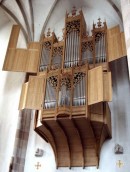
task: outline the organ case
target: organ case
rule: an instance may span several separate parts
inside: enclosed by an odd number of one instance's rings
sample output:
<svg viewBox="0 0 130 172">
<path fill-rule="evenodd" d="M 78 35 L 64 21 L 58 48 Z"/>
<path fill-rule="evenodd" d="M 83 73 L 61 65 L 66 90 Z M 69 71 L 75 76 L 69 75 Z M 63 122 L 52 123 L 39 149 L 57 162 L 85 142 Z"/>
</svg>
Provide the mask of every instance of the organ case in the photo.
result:
<svg viewBox="0 0 130 172">
<path fill-rule="evenodd" d="M 63 31 L 63 39 L 59 41 L 54 33 L 48 30 L 47 35 L 43 35 L 39 42 L 35 42 L 29 43 L 27 49 L 20 49 L 16 48 L 19 31 L 19 26 L 14 26 L 11 35 L 8 47 L 3 69 L 11 71 L 23 71 L 36 73 L 36 76 L 30 76 L 27 82 L 23 84 L 22 89 L 19 106 L 20 111 L 25 108 L 35 110 L 35 115 L 34 130 L 44 139 L 51 144 L 55 155 L 56 165 L 57 167 L 77 167 L 98 166 L 100 156 L 100 152 L 102 145 L 106 139 L 111 138 L 111 114 L 108 101 L 112 101 L 112 93 L 111 72 L 109 69 L 109 62 L 126 55 L 126 52 L 123 33 L 120 33 L 119 25 L 108 30 L 106 22 L 102 23 L 99 17 L 97 24 L 93 23 L 92 33 L 90 36 L 86 30 L 86 24 L 82 10 L 78 11 L 74 8 L 71 14 L 66 13 L 65 20 L 65 27 Z"/>
</svg>

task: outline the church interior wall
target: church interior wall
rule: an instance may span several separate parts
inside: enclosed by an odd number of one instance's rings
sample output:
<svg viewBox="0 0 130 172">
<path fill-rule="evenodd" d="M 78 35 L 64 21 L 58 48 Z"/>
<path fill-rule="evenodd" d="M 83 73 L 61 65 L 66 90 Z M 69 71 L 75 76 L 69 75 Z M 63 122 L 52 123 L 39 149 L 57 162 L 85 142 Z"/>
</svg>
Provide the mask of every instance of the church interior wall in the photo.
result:
<svg viewBox="0 0 130 172">
<path fill-rule="evenodd" d="M 0 172 L 4 172 L 8 171 L 9 167 L 9 166 L 13 152 L 15 138 L 17 125 L 18 115 L 19 113 L 18 108 L 21 86 L 24 81 L 25 75 L 25 73 L 7 72 L 3 72 L 2 69 L 3 64 L 8 43 L 11 31 L 12 25 L 15 23 L 12 21 L 0 10 L 1 21 L 0 22 L 0 49 L 0 59 L 1 57 L 0 64 L 0 113 L 0 165 L 1 163 Z M 25 46 L 25 42 L 21 40 L 19 43 L 19 46 Z"/>
<path fill-rule="evenodd" d="M 33 129 L 34 119 L 33 120 L 34 115 L 32 112 L 32 117 L 29 136 L 26 158 L 24 172 L 61 172 L 88 172 L 86 171 L 95 172 L 117 172 L 122 170 L 117 166 L 117 163 L 120 159 L 123 163 L 122 171 L 128 172 L 130 168 L 129 161 L 130 163 L 130 149 L 129 147 L 130 139 L 129 135 L 130 131 L 130 121 L 129 108 L 130 92 L 127 66 L 127 62 L 126 58 L 124 58 L 115 62 L 111 67 L 113 71 L 114 75 L 113 91 L 114 97 L 113 102 L 110 103 L 111 112 L 112 116 L 112 139 L 105 142 L 103 146 L 101 151 L 99 168 L 97 169 L 96 167 L 76 168 L 76 167 L 71 169 L 67 168 L 60 168 L 56 169 L 54 154 L 52 149 L 50 145 L 36 134 Z M 0 162 L 1 166 L 0 168 L 0 172 L 8 172 L 10 161 L 13 154 L 13 151 L 18 120 L 19 111 L 18 110 L 19 99 L 21 90 L 22 83 L 24 82 L 25 77 L 25 73 L 7 72 L 0 70 L 0 81 L 1 85 L 0 92 Z M 5 23 L 0 20 L 0 55 L 1 53 L 0 68 L 2 69 L 9 38 L 12 26 L 15 23 L 12 21 L 0 11 L 0 15 L 3 15 L 3 21 L 5 19 Z M 50 20 L 48 23 L 47 27 L 54 24 L 58 27 L 52 29 L 56 30 L 57 35 L 61 36 L 59 32 L 64 21 L 60 20 L 57 24 L 52 22 L 56 16 L 51 16 Z M 124 150 L 123 154 L 116 155 L 114 152 L 114 148 L 117 143 L 123 146 Z M 37 148 L 43 149 L 43 157 L 36 157 L 35 154 Z M 26 45 L 21 33 L 18 45 L 20 47 L 25 47 Z M 37 161 L 41 164 L 41 169 L 40 167 L 38 171 L 36 168 Z M 59 2 L 62 3 L 62 1 Z"/>
</svg>

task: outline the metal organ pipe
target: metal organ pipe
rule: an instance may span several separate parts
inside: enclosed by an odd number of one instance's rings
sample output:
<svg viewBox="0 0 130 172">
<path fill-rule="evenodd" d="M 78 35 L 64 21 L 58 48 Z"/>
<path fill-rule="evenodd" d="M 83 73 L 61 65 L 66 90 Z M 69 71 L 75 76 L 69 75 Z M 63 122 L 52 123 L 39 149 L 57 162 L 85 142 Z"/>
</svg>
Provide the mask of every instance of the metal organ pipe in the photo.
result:
<svg viewBox="0 0 130 172">
<path fill-rule="evenodd" d="M 106 62 L 106 49 L 105 40 L 106 42 L 105 37 L 105 33 L 102 33 L 102 36 L 100 37 L 98 43 L 97 41 L 95 45 L 96 51 L 96 63 L 101 63 Z"/>
<path fill-rule="evenodd" d="M 68 33 L 68 44 L 67 55 L 66 62 L 68 68 L 69 66 L 69 59 L 70 53 L 69 55 L 70 47 L 70 35 Z"/>
<path fill-rule="evenodd" d="M 83 77 L 81 80 L 81 105 L 83 105 L 83 88 L 84 90 L 83 85 Z"/>
<path fill-rule="evenodd" d="M 74 58 L 75 62 L 75 67 L 77 64 L 76 65 L 77 57 L 77 32 L 75 30 L 75 60 Z"/>
<path fill-rule="evenodd" d="M 50 51 L 48 50 L 43 46 L 41 57 L 40 71 L 41 71 L 47 68 L 47 66 L 49 63 Z"/>
<path fill-rule="evenodd" d="M 77 44 L 77 31 L 75 31 L 75 38 L 74 43 L 75 47 L 73 48 L 75 48 L 74 61 L 74 65 L 77 66 L 77 47 L 78 49 Z"/>
<path fill-rule="evenodd" d="M 85 92 L 86 86 L 85 77 L 82 77 L 79 83 L 76 84 L 74 88 L 73 101 L 73 106 L 80 106 L 85 105 L 86 91 Z"/>
<path fill-rule="evenodd" d="M 55 108 L 56 104 L 56 92 L 55 88 L 52 87 L 48 81 L 47 80 L 46 92 L 44 105 L 45 109 Z"/>
<path fill-rule="evenodd" d="M 70 55 L 70 59 L 71 63 L 70 64 L 72 68 L 73 65 L 73 45 L 74 47 L 73 43 L 74 43 L 73 31 L 71 33 L 71 46 Z"/>
<path fill-rule="evenodd" d="M 73 43 L 73 30 L 70 34 L 70 39 L 71 37 L 70 42 L 70 46 L 71 44 L 70 49 L 70 54 L 69 59 L 70 63 L 70 67 L 72 67 L 72 62 L 73 64 L 72 59 L 72 55 Z"/>
<path fill-rule="evenodd" d="M 105 59 L 104 54 L 104 36 L 103 34 L 102 43 L 102 62 L 104 62 L 104 57 Z"/>
<path fill-rule="evenodd" d="M 72 55 L 72 60 L 73 58 L 72 63 L 72 67 L 74 65 L 75 67 L 75 58 L 74 54 L 75 48 L 75 31 L 73 31 L 73 42 Z"/>
<path fill-rule="evenodd" d="M 74 48 L 73 53 L 74 65 L 77 65 L 75 64 L 76 56 L 76 52 L 75 54 L 76 48 L 76 31 L 74 31 Z"/>
<path fill-rule="evenodd" d="M 66 47 L 65 51 L 65 67 L 67 67 L 67 63 L 66 62 L 67 62 L 68 52 L 68 47 L 69 49 L 68 45 L 68 41 L 69 37 L 68 39 L 68 33 L 67 36 L 65 44 L 65 49 Z"/>
<path fill-rule="evenodd" d="M 105 37 L 105 33 L 103 36 L 104 39 L 103 40 L 104 49 L 103 47 L 104 55 L 104 62 L 106 62 L 106 47 L 105 40 L 106 42 Z"/>
<path fill-rule="evenodd" d="M 85 92 L 86 85 L 85 78 L 84 76 L 82 80 L 83 84 L 83 105 L 85 105 L 86 104 L 85 99 L 86 95 L 85 97 L 86 93 L 86 90 Z"/>
<path fill-rule="evenodd" d="M 69 52 L 69 67 L 71 67 L 71 57 L 72 45 L 72 40 L 73 42 L 72 37 L 72 31 L 70 34 L 70 45 L 69 49 L 70 47 Z"/>
<path fill-rule="evenodd" d="M 76 66 L 78 65 L 79 55 L 79 42 L 80 44 L 79 37 L 79 33 L 77 31 L 73 30 L 73 31 L 67 34 L 66 42 L 65 45 L 66 43 L 65 58 L 65 62 L 64 66 L 67 67 L 72 67 L 73 65 Z"/>
</svg>

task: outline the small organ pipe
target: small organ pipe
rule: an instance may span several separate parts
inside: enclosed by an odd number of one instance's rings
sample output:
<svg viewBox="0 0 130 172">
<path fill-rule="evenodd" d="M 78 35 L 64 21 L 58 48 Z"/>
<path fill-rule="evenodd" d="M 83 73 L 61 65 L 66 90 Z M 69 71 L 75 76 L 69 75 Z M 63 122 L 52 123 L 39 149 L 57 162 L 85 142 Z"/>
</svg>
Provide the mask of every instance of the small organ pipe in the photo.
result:
<svg viewBox="0 0 130 172">
<path fill-rule="evenodd" d="M 75 37 L 76 39 L 75 35 L 75 31 L 73 31 L 73 35 L 74 39 L 73 44 L 73 64 L 75 67 Z"/>
<path fill-rule="evenodd" d="M 65 67 L 67 67 L 67 63 L 68 53 L 69 46 L 68 41 L 69 38 L 67 33 L 66 43 L 65 41 L 66 46 L 64 47 L 66 47 L 65 52 L 65 65 L 64 63 Z"/>
<path fill-rule="evenodd" d="M 72 67 L 71 66 L 72 60 L 71 62 L 72 56 L 72 49 L 73 45 L 72 47 L 73 41 L 73 37 L 72 36 L 73 32 L 71 32 L 70 36 L 71 34 L 70 39 L 70 54 L 69 58 L 70 66 L 68 67 Z"/>
<path fill-rule="evenodd" d="M 76 31 L 75 35 L 76 33 L 76 44 L 75 49 L 76 53 L 75 56 L 76 54 L 75 58 L 76 64 L 77 66 L 78 54 L 78 47 L 79 49 L 78 44 L 78 33 Z"/>
<path fill-rule="evenodd" d="M 72 30 L 71 37 L 71 54 L 70 58 L 71 64 L 71 68 L 73 65 L 73 45 L 74 41 L 73 32 Z"/>
<path fill-rule="evenodd" d="M 79 63 L 79 50 L 80 46 L 79 35 L 77 31 L 76 35 L 77 33 L 77 56 L 76 61 L 77 59 L 77 66 Z"/>
<path fill-rule="evenodd" d="M 71 58 L 70 60 L 71 52 L 71 32 L 69 35 L 69 47 L 68 52 L 69 50 L 68 59 L 68 67 L 70 67 L 70 65 L 71 61 L 70 63 Z"/>
<path fill-rule="evenodd" d="M 71 67 L 74 66 L 72 65 L 77 66 L 79 58 L 79 47 L 80 49 L 79 45 L 80 41 L 79 43 L 79 34 L 78 32 L 74 30 L 75 31 L 73 31 L 69 33 L 68 34 L 66 39 L 66 43 L 65 58 L 65 67 Z"/>
</svg>

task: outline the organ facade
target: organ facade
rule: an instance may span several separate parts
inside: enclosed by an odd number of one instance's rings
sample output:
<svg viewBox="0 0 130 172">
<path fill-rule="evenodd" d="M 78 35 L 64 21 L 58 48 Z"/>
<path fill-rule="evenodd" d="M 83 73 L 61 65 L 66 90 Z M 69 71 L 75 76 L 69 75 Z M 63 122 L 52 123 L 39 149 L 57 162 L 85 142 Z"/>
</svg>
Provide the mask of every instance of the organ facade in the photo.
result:
<svg viewBox="0 0 130 172">
<path fill-rule="evenodd" d="M 59 41 L 54 32 L 51 33 L 49 28 L 47 34 L 42 36 L 39 42 L 29 42 L 27 49 L 23 49 L 17 48 L 17 44 L 20 27 L 15 24 L 12 30 L 8 46 L 3 69 L 9 71 L 25 72 L 29 73 L 28 81 L 23 84 L 21 94 L 19 106 L 19 110 L 26 109 L 30 109 L 35 110 L 34 130 L 45 140 L 50 143 L 54 152 L 56 164 L 57 167 L 78 167 L 97 166 L 98 168 L 100 157 L 100 150 L 105 140 L 111 138 L 111 113 L 108 102 L 112 100 L 112 85 L 111 72 L 109 68 L 109 62 L 111 62 L 126 55 L 126 51 L 124 37 L 124 33 L 120 31 L 119 25 L 109 29 L 108 30 L 106 22 L 102 22 L 99 17 L 97 24 L 93 23 L 92 32 L 89 36 L 82 10 L 78 11 L 74 8 L 71 13 L 66 13 L 65 20 L 65 27 L 63 30 L 63 38 Z"/>
</svg>

